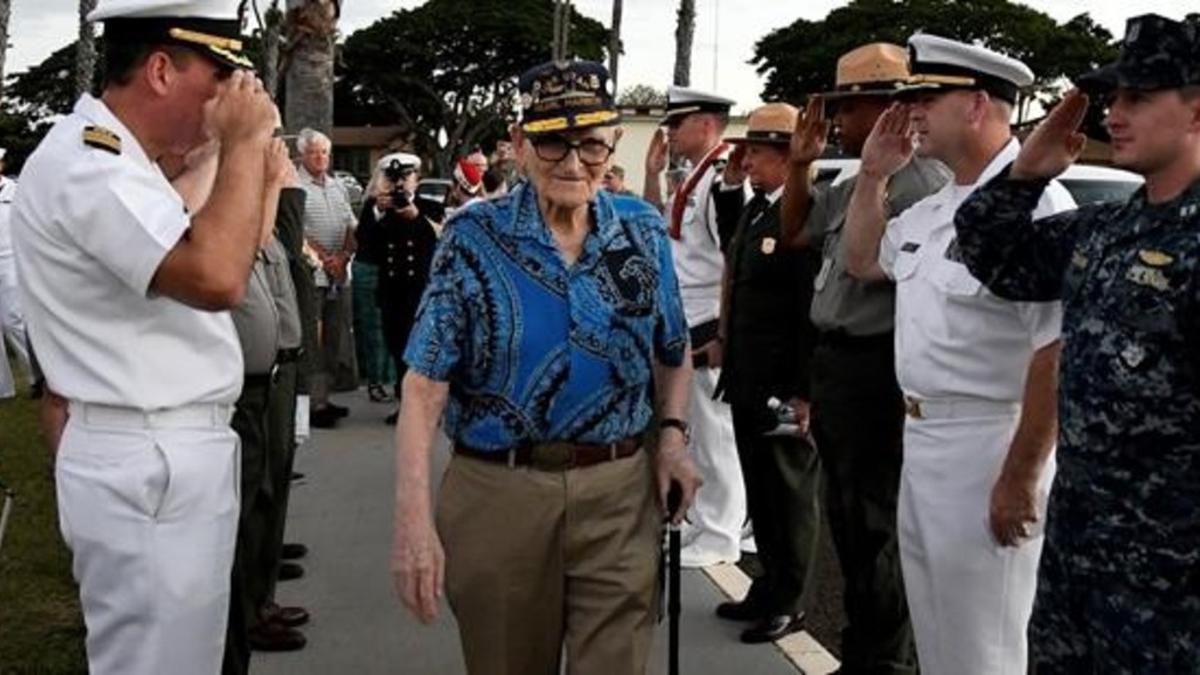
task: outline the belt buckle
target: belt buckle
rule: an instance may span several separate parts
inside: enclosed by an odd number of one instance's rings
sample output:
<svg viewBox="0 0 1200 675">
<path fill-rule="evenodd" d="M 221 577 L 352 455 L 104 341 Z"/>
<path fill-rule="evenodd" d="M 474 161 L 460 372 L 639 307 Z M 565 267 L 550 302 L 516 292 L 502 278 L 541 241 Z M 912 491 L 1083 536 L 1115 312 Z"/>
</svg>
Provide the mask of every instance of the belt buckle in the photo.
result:
<svg viewBox="0 0 1200 675">
<path fill-rule="evenodd" d="M 915 419 L 923 419 L 924 417 L 920 400 L 910 397 L 905 397 L 905 410 L 907 415 Z"/>
<path fill-rule="evenodd" d="M 560 471 L 573 468 L 576 458 L 572 447 L 565 443 L 549 443 L 533 446 L 531 456 L 531 463 L 535 468 L 545 471 Z"/>
</svg>

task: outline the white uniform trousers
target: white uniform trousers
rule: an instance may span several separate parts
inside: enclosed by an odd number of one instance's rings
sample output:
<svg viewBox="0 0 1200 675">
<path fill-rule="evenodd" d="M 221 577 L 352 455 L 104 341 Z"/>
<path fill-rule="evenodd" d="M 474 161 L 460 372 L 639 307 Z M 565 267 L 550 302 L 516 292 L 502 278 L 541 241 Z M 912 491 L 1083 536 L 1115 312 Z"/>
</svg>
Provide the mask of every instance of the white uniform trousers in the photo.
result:
<svg viewBox="0 0 1200 675">
<path fill-rule="evenodd" d="M 735 562 L 739 559 L 741 534 L 746 515 L 746 494 L 734 436 L 730 405 L 712 399 L 720 372 L 720 369 L 700 368 L 694 371 L 690 406 L 691 454 L 704 481 L 687 516 L 688 522 L 681 537 L 684 543 L 681 553 L 681 564 L 686 567 L 701 567 L 724 562 Z"/>
<path fill-rule="evenodd" d="M 6 341 L 20 367 L 24 369 L 27 376 L 32 374 L 26 327 L 20 302 L 15 265 L 10 258 L 8 261 L 0 261 L 0 333 Z"/>
<path fill-rule="evenodd" d="M 907 419 L 904 434 L 904 453 L 898 509 L 898 532 L 903 576 L 921 670 L 927 675 L 1025 675 L 1027 671 L 1027 629 L 1035 596 L 1038 566 L 1043 543 L 1044 506 L 1055 469 L 1053 458 L 1048 463 L 1039 490 L 1041 517 L 1034 537 L 1025 540 L 1016 548 L 999 546 L 992 537 L 988 523 L 990 495 L 1019 420 L 1015 404 L 997 404 L 996 413 Z"/>
<path fill-rule="evenodd" d="M 238 516 L 239 444 L 228 424 L 230 406 L 194 406 L 140 416 L 134 410 L 91 406 L 72 402 L 69 419 L 56 459 L 56 481 L 61 531 L 73 554 L 73 572 L 78 583 L 87 632 L 86 647 L 90 675 L 213 675 L 221 670 L 228 613 L 229 590 Z"/>
</svg>

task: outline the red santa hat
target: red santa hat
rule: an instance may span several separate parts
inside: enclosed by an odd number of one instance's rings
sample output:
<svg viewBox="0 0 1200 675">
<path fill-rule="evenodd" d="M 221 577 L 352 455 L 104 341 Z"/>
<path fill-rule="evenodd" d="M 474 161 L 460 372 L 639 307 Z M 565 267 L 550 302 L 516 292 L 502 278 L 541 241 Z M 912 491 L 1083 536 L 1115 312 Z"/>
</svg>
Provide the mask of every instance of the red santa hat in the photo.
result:
<svg viewBox="0 0 1200 675">
<path fill-rule="evenodd" d="M 482 173 L 478 166 L 470 162 L 465 158 L 461 158 L 456 164 L 453 174 L 455 180 L 459 187 L 465 192 L 472 195 L 476 195 L 482 188 Z"/>
</svg>

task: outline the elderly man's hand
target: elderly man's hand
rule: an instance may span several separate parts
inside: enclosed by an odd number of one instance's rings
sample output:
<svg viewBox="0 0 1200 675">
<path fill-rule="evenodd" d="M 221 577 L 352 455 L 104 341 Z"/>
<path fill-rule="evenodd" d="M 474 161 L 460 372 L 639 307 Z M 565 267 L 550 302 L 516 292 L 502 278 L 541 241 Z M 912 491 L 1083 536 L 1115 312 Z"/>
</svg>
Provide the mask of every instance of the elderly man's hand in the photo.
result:
<svg viewBox="0 0 1200 675">
<path fill-rule="evenodd" d="M 432 623 L 438 616 L 439 604 L 444 591 L 444 574 L 445 558 L 443 548 L 431 518 L 426 512 L 424 515 L 406 515 L 399 517 L 396 523 L 390 566 L 395 590 L 405 606 L 418 618 L 426 624 Z"/>
<path fill-rule="evenodd" d="M 1008 472 L 1003 472 L 992 489 L 989 507 L 989 524 L 994 539 L 1002 546 L 1016 546 L 1031 535 L 1033 526 L 1038 522 L 1037 498 L 1038 478 L 1036 474 L 1024 475 L 1012 475 Z"/>
<path fill-rule="evenodd" d="M 673 513 L 666 514 L 672 524 L 679 525 L 695 499 L 695 495 L 703 481 L 694 463 L 688 454 L 681 434 L 672 429 L 663 429 L 659 436 L 659 447 L 655 458 L 656 464 L 655 471 L 661 507 L 666 511 L 670 489 L 672 482 L 680 484 L 682 497 L 678 509 Z"/>
</svg>

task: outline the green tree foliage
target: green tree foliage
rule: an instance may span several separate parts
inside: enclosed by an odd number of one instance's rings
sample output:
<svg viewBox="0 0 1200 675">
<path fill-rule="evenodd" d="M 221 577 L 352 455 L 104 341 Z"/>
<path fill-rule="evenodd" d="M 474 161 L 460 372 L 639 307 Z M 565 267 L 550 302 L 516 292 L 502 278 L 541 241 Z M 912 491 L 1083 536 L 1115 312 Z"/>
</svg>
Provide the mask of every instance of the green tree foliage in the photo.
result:
<svg viewBox="0 0 1200 675">
<path fill-rule="evenodd" d="M 667 102 L 666 92 L 645 84 L 638 84 L 622 90 L 617 99 L 617 105 L 624 107 L 664 107 Z"/>
<path fill-rule="evenodd" d="M 1007 0 L 854 0 L 819 21 L 798 20 L 759 39 L 752 62 L 767 81 L 762 95 L 765 100 L 802 101 L 810 94 L 833 88 L 837 57 L 862 44 L 880 41 L 904 45 L 911 34 L 922 31 L 966 42 L 975 42 L 1024 61 L 1037 76 L 1034 93 L 1042 101 L 1054 99 L 1060 79 L 1074 77 L 1116 58 L 1118 50 L 1110 33 L 1084 13 L 1060 25 L 1044 13 Z"/>
<path fill-rule="evenodd" d="M 549 59 L 553 26 L 552 0 L 430 0 L 417 8 L 396 12 L 349 36 L 342 50 L 335 88 L 335 118 L 338 125 L 403 125 L 411 130 L 413 150 L 434 162 L 435 172 L 446 174 L 453 158 L 477 145 L 488 146 L 502 135 L 517 103 L 515 78 L 526 69 Z M 569 50 L 577 57 L 602 61 L 609 34 L 602 24 L 573 12 Z"/>
</svg>

